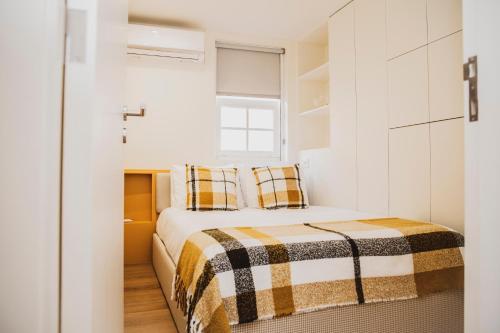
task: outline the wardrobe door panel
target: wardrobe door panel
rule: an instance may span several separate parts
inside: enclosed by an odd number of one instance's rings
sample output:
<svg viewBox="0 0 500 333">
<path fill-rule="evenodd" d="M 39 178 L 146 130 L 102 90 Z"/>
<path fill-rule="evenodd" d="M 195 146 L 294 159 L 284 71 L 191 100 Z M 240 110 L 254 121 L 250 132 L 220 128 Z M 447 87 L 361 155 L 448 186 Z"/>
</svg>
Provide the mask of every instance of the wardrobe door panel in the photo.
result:
<svg viewBox="0 0 500 333">
<path fill-rule="evenodd" d="M 462 33 L 460 32 L 435 42 L 429 45 L 429 97 L 430 117 L 431 121 L 446 119 L 463 116 L 464 112 L 463 78 L 462 59 Z"/>
<path fill-rule="evenodd" d="M 390 198 L 389 203 L 390 215 L 399 217 L 426 221 L 430 221 L 430 157 L 429 124 L 419 125 L 390 130 L 389 137 L 389 168 Z"/>
<path fill-rule="evenodd" d="M 428 98 L 428 71 L 427 46 L 389 61 L 388 66 L 388 94 L 390 125 L 391 128 L 427 122 L 429 121 Z"/>
<path fill-rule="evenodd" d="M 431 219 L 433 223 L 442 224 L 457 230 L 463 233 L 464 227 L 464 118 L 438 122 L 430 124 L 431 138 Z"/>
<path fill-rule="evenodd" d="M 387 8 L 387 44 L 388 58 L 392 58 L 426 44 L 427 40 L 426 0 L 387 0 L 386 4 Z"/>
<path fill-rule="evenodd" d="M 462 29 L 462 0 L 428 0 L 427 8 L 428 16 L 428 30 L 429 42 L 431 42 L 448 35 L 458 31 Z"/>
<path fill-rule="evenodd" d="M 388 214 L 388 143 L 387 86 L 387 67 L 385 47 L 385 0 L 356 0 L 355 5 L 356 62 L 357 112 L 357 158 L 358 180 L 358 209 L 362 211 Z"/>
<path fill-rule="evenodd" d="M 330 101 L 331 112 L 330 117 L 330 145 L 332 149 L 332 163 L 331 167 L 332 177 L 332 188 L 333 202 L 337 207 L 353 209 L 357 209 L 356 196 L 357 187 L 356 160 L 356 105 L 355 62 L 354 23 L 354 6 L 352 2 L 329 19 Z"/>
</svg>

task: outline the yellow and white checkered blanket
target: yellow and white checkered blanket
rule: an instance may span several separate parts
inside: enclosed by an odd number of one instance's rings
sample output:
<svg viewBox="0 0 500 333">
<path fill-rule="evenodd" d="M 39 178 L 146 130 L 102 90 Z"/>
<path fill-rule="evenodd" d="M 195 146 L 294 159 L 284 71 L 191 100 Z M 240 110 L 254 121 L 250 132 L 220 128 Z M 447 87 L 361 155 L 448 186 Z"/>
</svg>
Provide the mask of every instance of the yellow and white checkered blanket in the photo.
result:
<svg viewBox="0 0 500 333">
<path fill-rule="evenodd" d="M 335 306 L 407 299 L 451 289 L 463 289 L 463 261 L 461 251 L 464 245 L 463 235 L 442 226 L 393 218 L 339 222 L 311 223 L 283 226 L 251 227 L 236 227 L 206 230 L 192 234 L 185 243 L 178 263 L 175 284 L 175 299 L 188 318 L 187 332 L 230 332 L 230 325 L 322 309 Z"/>
</svg>

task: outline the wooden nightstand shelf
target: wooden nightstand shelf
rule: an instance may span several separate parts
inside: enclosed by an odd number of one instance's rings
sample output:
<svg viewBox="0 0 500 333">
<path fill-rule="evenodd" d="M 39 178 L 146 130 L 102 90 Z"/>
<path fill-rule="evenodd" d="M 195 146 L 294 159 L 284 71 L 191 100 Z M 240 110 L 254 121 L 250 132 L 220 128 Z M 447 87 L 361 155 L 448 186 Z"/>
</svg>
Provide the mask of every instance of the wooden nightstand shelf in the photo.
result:
<svg viewBox="0 0 500 333">
<path fill-rule="evenodd" d="M 124 223 L 124 258 L 125 264 L 137 264 L 150 263 L 152 260 L 152 236 L 155 231 L 157 218 L 156 207 L 156 173 L 170 172 L 167 170 L 125 170 L 124 175 L 124 218 L 132 220 Z"/>
</svg>

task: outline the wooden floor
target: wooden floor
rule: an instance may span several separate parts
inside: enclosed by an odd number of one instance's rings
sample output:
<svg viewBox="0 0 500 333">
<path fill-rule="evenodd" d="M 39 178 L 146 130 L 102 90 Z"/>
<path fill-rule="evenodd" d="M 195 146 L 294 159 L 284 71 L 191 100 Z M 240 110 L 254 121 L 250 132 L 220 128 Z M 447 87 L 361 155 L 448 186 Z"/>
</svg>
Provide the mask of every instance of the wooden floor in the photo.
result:
<svg viewBox="0 0 500 333">
<path fill-rule="evenodd" d="M 125 265 L 124 298 L 125 305 L 124 307 L 125 333 L 177 333 L 176 327 L 169 311 L 167 303 L 161 290 L 152 265 Z"/>
</svg>

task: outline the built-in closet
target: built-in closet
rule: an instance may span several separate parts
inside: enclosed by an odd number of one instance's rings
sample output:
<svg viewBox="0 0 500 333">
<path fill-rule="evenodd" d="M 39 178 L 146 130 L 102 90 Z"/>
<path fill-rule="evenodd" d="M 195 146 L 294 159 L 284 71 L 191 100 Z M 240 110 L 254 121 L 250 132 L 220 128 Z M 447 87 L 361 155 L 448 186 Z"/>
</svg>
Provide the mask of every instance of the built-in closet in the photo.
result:
<svg viewBox="0 0 500 333">
<path fill-rule="evenodd" d="M 328 23 L 329 105 L 329 145 L 318 149 L 302 149 L 301 155 L 312 191 L 312 203 L 335 205 L 340 207 L 440 223 L 463 231 L 464 160 L 463 123 L 462 45 L 461 0 L 353 0 L 331 16 Z"/>
</svg>

